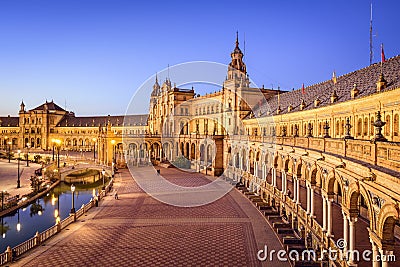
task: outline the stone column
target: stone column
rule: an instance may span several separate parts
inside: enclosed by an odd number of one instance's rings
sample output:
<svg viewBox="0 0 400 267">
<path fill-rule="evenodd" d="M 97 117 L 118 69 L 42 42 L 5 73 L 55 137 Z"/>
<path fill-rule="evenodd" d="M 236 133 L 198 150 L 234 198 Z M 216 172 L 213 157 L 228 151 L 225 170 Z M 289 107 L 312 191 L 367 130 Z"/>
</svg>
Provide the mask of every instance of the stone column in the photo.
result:
<svg viewBox="0 0 400 267">
<path fill-rule="evenodd" d="M 345 245 L 344 249 L 343 247 L 343 252 L 345 253 L 347 252 L 348 244 L 348 218 L 345 212 L 342 211 L 343 217 L 343 238 Z"/>
<path fill-rule="evenodd" d="M 313 186 L 310 186 L 310 215 L 313 216 L 314 216 L 314 191 Z"/>
<path fill-rule="evenodd" d="M 378 248 L 377 246 L 371 238 L 370 237 L 370 241 L 372 246 L 372 262 L 373 262 L 372 266 L 375 267 L 380 267 L 380 262 L 378 260 L 378 252 L 379 254 Z"/>
<path fill-rule="evenodd" d="M 272 169 L 272 186 L 275 187 L 276 187 L 276 169 L 274 166 Z"/>
<path fill-rule="evenodd" d="M 326 199 L 327 203 L 327 235 L 330 236 L 332 235 L 332 200 L 328 198 Z"/>
<path fill-rule="evenodd" d="M 285 189 L 286 185 L 286 172 L 284 171 L 282 172 L 281 173 L 281 178 L 282 188 L 282 192 L 285 196 L 286 194 L 286 187 Z"/>
<path fill-rule="evenodd" d="M 392 261 L 391 257 L 393 257 L 390 255 L 393 255 L 393 251 L 388 251 L 380 249 L 380 256 L 382 264 L 382 267 L 387 267 L 391 266 L 390 262 L 393 262 L 395 261 Z"/>
<path fill-rule="evenodd" d="M 297 178 L 296 174 L 293 174 L 293 178 L 292 176 L 293 182 L 293 201 L 296 201 L 297 197 Z"/>
<path fill-rule="evenodd" d="M 298 204 L 300 204 L 300 199 L 299 201 L 300 197 L 300 181 L 296 176 L 297 180 L 296 178 L 297 181 L 296 188 L 297 195 L 296 193 L 296 204 L 300 205 Z"/>
<path fill-rule="evenodd" d="M 311 214 L 310 213 L 310 196 L 309 187 L 310 186 L 306 185 L 307 199 L 307 215 Z"/>
<path fill-rule="evenodd" d="M 265 163 L 262 163 L 262 166 L 261 171 L 262 171 L 261 178 L 263 181 L 265 178 Z"/>
<path fill-rule="evenodd" d="M 354 218 L 350 217 L 349 222 L 349 250 L 351 251 L 350 255 L 350 259 L 349 260 L 350 264 L 354 263 L 354 257 L 353 259 L 355 247 L 355 224 L 357 220 L 357 218 Z"/>
<path fill-rule="evenodd" d="M 326 200 L 326 196 L 324 195 L 322 195 L 322 199 L 323 215 L 323 224 L 322 231 L 326 231 L 327 230 L 326 217 L 326 205 L 327 207 L 326 203 L 327 205 Z"/>
</svg>

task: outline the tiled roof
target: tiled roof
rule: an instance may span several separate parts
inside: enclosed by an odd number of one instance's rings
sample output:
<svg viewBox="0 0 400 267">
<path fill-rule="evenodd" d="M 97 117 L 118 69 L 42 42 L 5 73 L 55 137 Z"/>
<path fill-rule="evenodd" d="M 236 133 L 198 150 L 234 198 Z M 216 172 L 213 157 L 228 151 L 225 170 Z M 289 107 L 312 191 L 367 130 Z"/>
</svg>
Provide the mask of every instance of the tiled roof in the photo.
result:
<svg viewBox="0 0 400 267">
<path fill-rule="evenodd" d="M 280 114 L 289 113 L 288 108 L 291 104 L 293 109 L 290 112 L 300 111 L 300 105 L 303 99 L 305 103 L 304 111 L 325 106 L 332 105 L 330 98 L 335 88 L 338 100 L 333 104 L 347 101 L 351 99 L 351 92 L 355 83 L 359 92 L 355 99 L 376 93 L 377 89 L 376 84 L 379 78 L 381 71 L 381 63 L 376 63 L 365 68 L 337 77 L 337 82 L 335 85 L 332 80 L 326 81 L 306 87 L 303 94 L 301 88 L 296 90 L 280 94 L 280 98 L 279 105 L 281 110 Z M 387 87 L 380 91 L 386 91 L 395 89 L 400 87 L 400 55 L 387 60 L 383 65 L 382 70 L 384 77 L 387 82 Z M 274 96 L 266 100 L 272 115 L 276 115 L 278 107 L 278 96 Z M 261 107 L 256 106 L 254 109 L 254 116 L 257 117 L 268 115 L 265 100 Z M 318 107 L 314 107 L 314 102 L 317 98 L 321 101 Z"/>
<path fill-rule="evenodd" d="M 98 126 L 105 127 L 110 120 L 111 126 L 122 126 L 123 124 L 126 126 L 147 125 L 147 120 L 148 114 L 145 115 L 138 115 L 116 116 L 103 116 L 81 117 L 76 117 L 73 115 L 66 115 L 57 125 L 57 127 L 73 127 L 71 126 L 80 127 L 100 127 Z"/>
<path fill-rule="evenodd" d="M 0 117 L 0 126 L 5 127 L 18 127 L 19 125 L 19 117 L 12 117 L 9 116 L 5 117 Z"/>
<path fill-rule="evenodd" d="M 54 101 L 48 102 L 46 100 L 46 102 L 39 106 L 31 110 L 45 110 L 45 106 L 47 105 L 47 110 L 66 111 L 65 110 L 53 102 Z"/>
</svg>

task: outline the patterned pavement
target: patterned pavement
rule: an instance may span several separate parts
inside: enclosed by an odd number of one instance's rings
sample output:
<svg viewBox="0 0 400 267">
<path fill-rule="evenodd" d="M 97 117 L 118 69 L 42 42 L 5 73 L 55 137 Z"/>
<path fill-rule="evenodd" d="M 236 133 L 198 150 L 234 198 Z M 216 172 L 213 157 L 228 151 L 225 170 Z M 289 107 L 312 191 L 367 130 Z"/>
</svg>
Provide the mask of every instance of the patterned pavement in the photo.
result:
<svg viewBox="0 0 400 267">
<path fill-rule="evenodd" d="M 257 258 L 257 252 L 267 244 L 269 251 L 283 249 L 277 238 L 265 219 L 252 203 L 235 189 L 217 201 L 204 206 L 189 208 L 175 207 L 160 202 L 150 197 L 139 188 L 127 170 L 123 170 L 117 177 L 115 184 L 120 200 L 115 200 L 111 194 L 100 203 L 100 207 L 93 209 L 85 216 L 40 247 L 25 255 L 12 266 L 271 266 L 291 266 L 286 262 L 280 262 L 276 259 L 272 262 L 260 262 Z M 185 173 L 176 169 L 161 169 L 162 175 L 167 179 L 175 183 L 187 186 L 192 186 L 208 183 L 207 179 L 201 174 L 195 173 Z"/>
</svg>

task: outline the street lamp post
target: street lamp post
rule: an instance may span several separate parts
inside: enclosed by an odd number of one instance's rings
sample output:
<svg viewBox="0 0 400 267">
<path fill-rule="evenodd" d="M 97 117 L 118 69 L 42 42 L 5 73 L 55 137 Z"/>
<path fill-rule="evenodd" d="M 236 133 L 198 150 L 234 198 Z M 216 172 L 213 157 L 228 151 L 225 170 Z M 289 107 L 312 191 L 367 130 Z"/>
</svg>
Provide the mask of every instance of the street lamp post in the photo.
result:
<svg viewBox="0 0 400 267">
<path fill-rule="evenodd" d="M 57 149 L 57 168 L 60 168 L 60 147 L 58 144 Z"/>
<path fill-rule="evenodd" d="M 5 136 L 4 138 L 3 149 L 6 150 L 7 150 L 7 146 L 8 142 L 7 139 L 8 141 L 8 136 Z"/>
<path fill-rule="evenodd" d="M 54 139 L 52 140 L 53 144 L 53 162 L 54 160 L 54 145 L 56 146 L 57 150 L 57 168 L 60 168 L 60 152 L 61 140 L 57 139 Z"/>
<path fill-rule="evenodd" d="M 18 174 L 17 178 L 18 176 L 17 183 L 17 188 L 20 188 L 20 156 L 21 150 L 18 150 Z"/>
<path fill-rule="evenodd" d="M 103 169 L 101 173 L 102 173 L 102 177 L 103 185 L 102 189 L 104 190 L 105 188 L 105 170 Z"/>
<path fill-rule="evenodd" d="M 114 177 L 114 173 L 115 157 L 115 145 L 116 141 L 115 140 L 111 140 L 112 148 L 112 165 L 111 163 L 112 170 L 111 175 L 112 173 L 112 177 Z"/>
<path fill-rule="evenodd" d="M 73 214 L 75 213 L 74 197 L 75 187 L 72 183 L 71 187 L 72 197 L 72 205 L 71 212 L 69 213 Z"/>
<path fill-rule="evenodd" d="M 53 163 L 55 159 L 55 153 L 54 148 L 55 144 L 54 146 L 55 140 L 56 139 L 53 139 L 51 140 L 52 144 L 52 159 Z"/>
<path fill-rule="evenodd" d="M 93 143 L 93 151 L 94 163 L 96 163 L 96 149 L 95 151 L 96 145 L 96 140 L 98 139 L 94 138 L 92 139 Z"/>
<path fill-rule="evenodd" d="M 4 209 L 4 195 L 5 191 L 3 189 L 2 194 L 2 212 Z"/>
<path fill-rule="evenodd" d="M 26 166 L 29 167 L 29 153 L 30 143 L 28 143 L 27 146 L 27 155 L 26 162 Z"/>
<path fill-rule="evenodd" d="M 8 161 L 10 164 L 11 156 L 11 147 L 12 143 L 10 140 L 8 143 Z"/>
</svg>

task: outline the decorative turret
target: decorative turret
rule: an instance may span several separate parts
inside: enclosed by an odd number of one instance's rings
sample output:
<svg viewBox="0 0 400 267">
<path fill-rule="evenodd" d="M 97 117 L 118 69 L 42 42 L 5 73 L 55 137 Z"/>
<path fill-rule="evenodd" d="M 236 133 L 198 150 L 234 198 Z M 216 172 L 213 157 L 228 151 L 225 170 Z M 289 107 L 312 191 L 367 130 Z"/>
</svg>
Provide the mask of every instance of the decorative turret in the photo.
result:
<svg viewBox="0 0 400 267">
<path fill-rule="evenodd" d="M 330 100 L 331 98 L 331 103 L 335 103 L 337 101 L 338 97 L 335 88 L 333 91 Z"/>
<path fill-rule="evenodd" d="M 358 96 L 359 92 L 359 88 L 358 90 L 357 85 L 355 82 L 354 85 L 351 91 L 351 98 L 353 99 Z"/>
<path fill-rule="evenodd" d="M 25 105 L 23 101 L 23 99 L 20 105 L 20 111 L 18 112 L 22 113 L 25 112 Z"/>
<path fill-rule="evenodd" d="M 386 88 L 387 84 L 387 82 L 384 77 L 383 73 L 380 73 L 380 75 L 377 84 L 376 82 L 377 88 L 377 92 L 379 92 L 384 89 Z"/>
<path fill-rule="evenodd" d="M 302 101 L 300 105 L 300 110 L 303 110 L 305 107 L 305 102 L 303 98 Z"/>
<path fill-rule="evenodd" d="M 160 86 L 158 82 L 158 78 L 156 73 L 156 78 L 155 82 L 153 86 L 153 90 L 151 96 L 158 96 L 160 92 Z"/>
<path fill-rule="evenodd" d="M 320 101 L 318 97 L 314 100 L 314 107 L 318 107 L 320 103 Z"/>
</svg>

